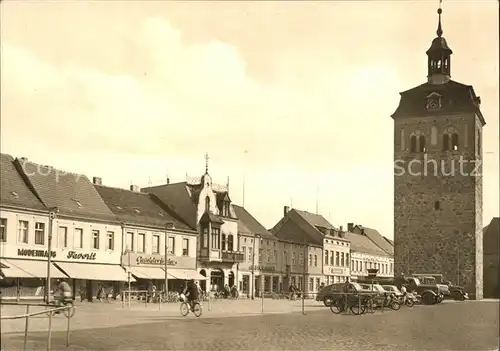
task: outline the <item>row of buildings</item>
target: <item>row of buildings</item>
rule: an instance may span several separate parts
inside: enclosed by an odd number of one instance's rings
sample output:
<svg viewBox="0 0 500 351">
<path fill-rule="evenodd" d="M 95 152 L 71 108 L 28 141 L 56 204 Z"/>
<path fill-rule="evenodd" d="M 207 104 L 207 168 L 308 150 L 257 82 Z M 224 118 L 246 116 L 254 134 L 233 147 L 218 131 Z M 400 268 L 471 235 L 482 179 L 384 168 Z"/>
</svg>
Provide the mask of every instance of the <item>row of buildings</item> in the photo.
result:
<svg viewBox="0 0 500 351">
<path fill-rule="evenodd" d="M 144 188 L 133 186 L 126 190 L 103 185 L 102 179 L 94 177 L 92 181 L 84 175 L 61 171 L 50 166 L 37 164 L 24 159 L 1 154 L 0 243 L 0 284 L 3 296 L 32 295 L 39 291 L 47 274 L 48 256 L 51 256 L 51 278 L 70 278 L 75 292 L 94 297 L 99 286 L 112 287 L 117 293 L 129 282 L 137 288 L 143 288 L 151 281 L 160 289 L 164 288 L 166 266 L 169 290 L 179 289 L 185 279 L 196 279 L 207 290 L 228 285 L 237 287 L 242 297 L 287 290 L 291 284 L 308 292 L 316 292 L 322 283 L 329 284 L 366 275 L 367 269 L 378 268 L 380 276 L 393 276 L 393 243 L 375 230 L 351 223 L 346 227 L 335 227 L 320 215 L 285 207 L 282 219 L 271 229 L 267 229 L 244 208 L 232 203 L 228 186 L 213 184 L 207 168 L 200 178 L 190 178 L 185 181 Z"/>
</svg>

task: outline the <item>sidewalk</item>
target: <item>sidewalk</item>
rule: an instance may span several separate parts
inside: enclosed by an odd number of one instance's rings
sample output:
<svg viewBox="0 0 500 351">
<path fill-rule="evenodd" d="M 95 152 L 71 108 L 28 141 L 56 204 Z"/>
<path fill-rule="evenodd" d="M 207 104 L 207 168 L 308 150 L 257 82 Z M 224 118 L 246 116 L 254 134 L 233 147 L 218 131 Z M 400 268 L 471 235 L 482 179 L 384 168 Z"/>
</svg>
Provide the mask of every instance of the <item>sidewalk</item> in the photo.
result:
<svg viewBox="0 0 500 351">
<path fill-rule="evenodd" d="M 77 303 L 75 316 L 70 321 L 72 330 L 113 327 L 139 324 L 163 320 L 174 320 L 186 318 L 196 318 L 191 314 L 186 317 L 180 316 L 180 303 L 154 304 L 145 304 L 132 300 L 130 309 L 126 304 L 123 308 L 121 301 L 114 301 L 110 303 Z M 199 318 L 213 318 L 236 317 L 267 314 L 301 313 L 301 300 L 294 301 L 265 299 L 262 306 L 262 300 L 216 300 L 203 303 L 203 315 Z M 15 320 L 1 320 L 1 327 L 2 334 L 11 333 L 24 333 L 25 318 Z M 29 318 L 29 331 L 45 331 L 48 327 L 48 318 L 46 314 Z M 2 306 L 1 315 L 6 316 L 21 315 L 25 313 L 26 306 Z M 57 315 L 52 320 L 52 327 L 54 331 L 64 331 L 67 327 L 67 319 L 62 315 Z M 312 300 L 305 300 L 305 312 L 310 312 L 325 309 L 324 305 Z M 30 312 L 43 311 L 45 307 L 38 307 L 30 306 Z"/>
</svg>

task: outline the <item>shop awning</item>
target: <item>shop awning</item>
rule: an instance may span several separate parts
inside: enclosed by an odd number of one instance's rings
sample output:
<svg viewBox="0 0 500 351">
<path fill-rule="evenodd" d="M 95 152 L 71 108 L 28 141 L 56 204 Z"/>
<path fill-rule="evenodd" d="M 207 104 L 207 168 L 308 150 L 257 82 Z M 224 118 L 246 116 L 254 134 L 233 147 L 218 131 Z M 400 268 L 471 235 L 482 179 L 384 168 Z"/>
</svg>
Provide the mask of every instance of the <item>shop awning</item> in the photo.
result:
<svg viewBox="0 0 500 351">
<path fill-rule="evenodd" d="M 11 259 L 5 259 L 1 262 L 8 268 L 2 268 L 1 270 L 3 275 L 8 278 L 46 278 L 47 274 L 47 261 L 35 260 Z M 51 278 L 67 278 L 67 276 L 62 272 L 52 263 L 51 270 Z"/>
<path fill-rule="evenodd" d="M 130 267 L 130 272 L 136 277 L 140 279 L 157 280 L 166 278 L 165 277 L 165 273 L 163 269 L 159 267 Z"/>
<path fill-rule="evenodd" d="M 209 278 L 203 276 L 200 274 L 195 270 L 185 269 L 168 269 L 168 272 L 169 276 L 175 279 L 188 280 L 205 280 Z"/>
<path fill-rule="evenodd" d="M 70 262 L 56 262 L 56 265 L 73 279 L 107 281 L 128 281 L 128 275 L 120 265 L 98 264 L 94 264 Z"/>
</svg>

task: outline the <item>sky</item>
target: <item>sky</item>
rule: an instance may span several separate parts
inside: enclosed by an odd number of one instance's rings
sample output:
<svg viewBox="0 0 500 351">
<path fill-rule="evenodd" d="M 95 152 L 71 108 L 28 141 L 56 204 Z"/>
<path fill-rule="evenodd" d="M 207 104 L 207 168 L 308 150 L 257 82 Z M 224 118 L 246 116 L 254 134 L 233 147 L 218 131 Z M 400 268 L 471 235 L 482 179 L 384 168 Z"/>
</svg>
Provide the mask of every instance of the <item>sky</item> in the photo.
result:
<svg viewBox="0 0 500 351">
<path fill-rule="evenodd" d="M 228 177 L 231 201 L 244 206 L 268 229 L 281 219 L 284 205 L 321 214 L 337 227 L 350 222 L 377 229 L 385 236 L 393 238 L 393 114 L 399 102 L 399 93 L 426 82 L 427 60 L 425 53 L 436 34 L 438 1 L 215 2 L 133 1 L 18 1 L 1 2 L 1 152 L 67 171 L 101 177 L 104 185 L 127 188 L 132 184 L 142 186 L 163 184 L 168 176 L 173 183 L 204 174 L 206 152 L 209 156 L 209 171 L 215 183 L 226 184 Z M 453 51 L 452 80 L 472 85 L 482 101 L 481 109 L 488 124 L 484 127 L 484 226 L 499 213 L 499 88 L 498 1 L 443 1 L 443 34 Z"/>
</svg>

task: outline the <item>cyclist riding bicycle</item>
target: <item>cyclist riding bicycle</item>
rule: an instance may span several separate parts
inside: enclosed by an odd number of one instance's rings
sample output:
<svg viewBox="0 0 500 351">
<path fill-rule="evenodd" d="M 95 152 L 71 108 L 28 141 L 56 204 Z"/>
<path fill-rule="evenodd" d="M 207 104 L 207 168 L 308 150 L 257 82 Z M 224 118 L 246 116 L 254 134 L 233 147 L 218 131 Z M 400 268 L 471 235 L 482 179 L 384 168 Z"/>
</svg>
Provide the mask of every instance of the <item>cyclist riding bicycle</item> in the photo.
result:
<svg viewBox="0 0 500 351">
<path fill-rule="evenodd" d="M 194 304 L 199 298 L 199 289 L 194 280 L 190 280 L 186 285 L 184 289 L 183 293 L 186 297 L 190 306 L 192 312 L 194 309 Z"/>
<path fill-rule="evenodd" d="M 54 298 L 57 302 L 58 307 L 59 306 L 63 306 L 65 301 L 71 301 L 72 299 L 72 290 L 69 284 L 63 279 L 58 279 L 57 282 L 57 286 L 54 292 Z M 60 311 L 57 311 L 56 314 L 60 313 Z"/>
</svg>

